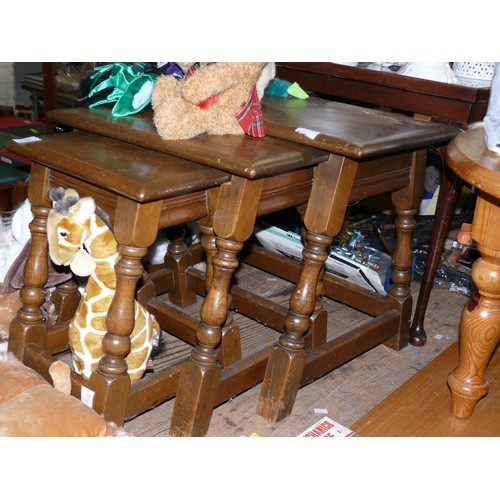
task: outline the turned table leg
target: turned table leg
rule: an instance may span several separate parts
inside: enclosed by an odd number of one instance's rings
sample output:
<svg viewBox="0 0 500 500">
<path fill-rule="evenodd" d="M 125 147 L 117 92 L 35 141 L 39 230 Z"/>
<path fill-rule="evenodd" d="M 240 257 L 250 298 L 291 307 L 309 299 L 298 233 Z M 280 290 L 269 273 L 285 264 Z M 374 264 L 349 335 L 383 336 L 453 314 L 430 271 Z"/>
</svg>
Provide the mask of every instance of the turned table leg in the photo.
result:
<svg viewBox="0 0 500 500">
<path fill-rule="evenodd" d="M 186 270 L 192 263 L 192 256 L 185 242 L 185 232 L 183 226 L 177 226 L 166 230 L 170 241 L 164 261 L 166 267 L 172 271 L 174 283 L 173 289 L 168 292 L 169 301 L 181 307 L 186 307 L 196 302 L 196 295 L 193 291 L 189 289 L 186 278 Z"/>
<path fill-rule="evenodd" d="M 317 304 L 317 291 L 322 291 L 319 282 L 327 256 L 327 247 L 332 241 L 333 237 L 340 231 L 357 169 L 357 164 L 345 158 L 332 155 L 328 162 L 322 164 L 317 167 L 310 197 L 304 219 L 307 237 L 303 252 L 303 261 L 299 278 L 290 300 L 290 308 L 285 321 L 285 330 L 278 342 L 271 350 L 256 410 L 259 415 L 270 421 L 279 421 L 291 413 L 299 387 L 305 363 L 304 336 L 308 330 L 310 322 L 310 316 L 314 311 Z"/>
<path fill-rule="evenodd" d="M 324 263 L 327 259 L 327 248 L 332 242 L 332 236 L 324 236 L 307 231 L 306 235 L 307 239 L 303 252 L 303 262 L 299 278 L 289 302 L 289 311 L 285 319 L 285 332 L 281 335 L 277 345 L 272 349 L 260 394 L 257 409 L 258 414 L 270 421 L 278 421 L 290 414 L 294 404 L 305 364 L 305 353 L 303 336 L 308 332 L 310 323 L 310 316 L 315 310 L 318 286 Z"/>
<path fill-rule="evenodd" d="M 31 244 L 30 249 L 23 273 L 24 283 L 20 292 L 20 298 L 23 305 L 19 309 L 16 316 L 11 323 L 9 333 L 8 350 L 16 355 L 17 359 L 22 360 L 26 346 L 30 343 L 35 343 L 44 349 L 47 338 L 47 325 L 41 309 L 46 297 L 44 287 L 48 278 L 48 266 L 47 219 L 50 208 L 32 205 L 32 210 L 34 217 L 29 226 L 31 233 Z"/>
<path fill-rule="evenodd" d="M 233 318 L 232 312 L 228 309 L 226 320 L 222 332 L 222 338 L 218 354 L 218 361 L 222 368 L 241 359 L 242 355 L 240 330 Z M 205 291 L 209 292 L 213 277 L 213 258 L 217 251 L 216 236 L 210 224 L 210 220 L 205 219 L 198 221 L 202 234 L 202 238 L 201 243 L 205 253 L 206 259 Z M 228 296 L 228 308 L 232 307 Z"/>
<path fill-rule="evenodd" d="M 249 181 L 235 176 L 230 182 L 219 188 L 213 214 L 213 229 L 216 236 L 216 252 L 211 259 L 211 276 L 207 280 L 208 289 L 200 313 L 201 320 L 197 329 L 197 344 L 193 349 L 189 360 L 182 365 L 172 417 L 170 434 L 174 436 L 205 436 L 208 430 L 221 375 L 221 364 L 219 360 L 219 351 L 223 333 L 223 327 L 227 325 L 230 303 L 230 288 L 232 275 L 238 266 L 238 254 L 243 247 L 243 242 L 247 240 L 252 234 L 264 180 Z"/>
<path fill-rule="evenodd" d="M 477 243 L 481 257 L 474 262 L 471 272 L 472 279 L 478 291 L 465 306 L 462 313 L 460 325 L 460 348 L 458 365 L 448 377 L 448 381 L 452 397 L 451 411 L 456 417 L 467 418 L 471 416 L 477 403 L 488 391 L 488 382 L 485 374 L 488 363 L 500 339 L 500 201 L 479 192 L 472 227 L 472 237 Z"/>
<path fill-rule="evenodd" d="M 454 173 L 443 159 L 441 182 L 436 209 L 427 258 L 415 309 L 413 320 L 410 328 L 409 343 L 415 346 L 421 346 L 425 345 L 427 337 L 424 327 L 425 314 L 433 282 L 438 266 L 446 237 L 453 215 L 462 183 L 460 179 Z M 444 156 L 444 151 L 440 151 L 443 158 Z"/>
<path fill-rule="evenodd" d="M 397 301 L 400 312 L 400 324 L 397 335 L 385 342 L 386 346 L 399 350 L 408 344 L 412 304 L 412 298 L 410 289 L 412 274 L 412 234 L 415 227 L 415 216 L 422 199 L 424 186 L 424 179 L 427 153 L 425 149 L 414 152 L 412 156 L 412 166 L 410 183 L 407 187 L 393 193 L 391 197 L 395 211 L 396 245 L 392 255 L 391 284 L 388 296 L 393 298 Z"/>
<path fill-rule="evenodd" d="M 117 202 L 114 230 L 119 258 L 115 266 L 116 278 L 116 291 L 109 308 L 106 324 L 107 330 L 102 343 L 104 355 L 99 362 L 97 369 L 92 374 L 89 381 L 90 390 L 94 391 L 93 408 L 107 420 L 119 425 L 123 425 L 131 382 L 127 372 L 127 363 L 125 359 L 130 351 L 131 343 L 130 337 L 135 325 L 135 301 L 137 284 L 144 271 L 142 260 L 156 237 L 159 218 L 161 210 L 161 202 L 154 202 L 147 205 L 139 205 L 129 200 L 121 198 Z M 146 219 L 149 224 L 143 224 Z"/>
</svg>

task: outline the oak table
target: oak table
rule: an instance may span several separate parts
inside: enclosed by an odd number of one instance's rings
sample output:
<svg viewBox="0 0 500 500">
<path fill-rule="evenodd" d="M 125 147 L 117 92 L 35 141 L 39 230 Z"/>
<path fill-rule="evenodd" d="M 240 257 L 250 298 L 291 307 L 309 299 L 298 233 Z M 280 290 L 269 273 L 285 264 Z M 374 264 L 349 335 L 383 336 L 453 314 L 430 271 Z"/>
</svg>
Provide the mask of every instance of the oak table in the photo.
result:
<svg viewBox="0 0 500 500">
<path fill-rule="evenodd" d="M 477 288 L 477 292 L 464 307 L 460 321 L 459 356 L 458 365 L 448 377 L 448 382 L 452 395 L 452 412 L 456 417 L 467 418 L 471 416 L 478 401 L 488 393 L 488 382 L 485 374 L 487 366 L 500 339 L 500 156 L 488 150 L 485 145 L 484 128 L 475 128 L 458 135 L 447 148 L 447 160 L 450 167 L 458 177 L 469 183 L 477 189 L 478 194 L 472 226 L 472 239 L 477 242 L 480 256 L 474 263 L 471 270 L 471 277 Z"/>
<path fill-rule="evenodd" d="M 48 192 L 51 187 L 73 187 L 82 195 L 91 195 L 113 221 L 120 257 L 117 266 L 117 290 L 109 312 L 105 356 L 88 382 L 73 373 L 73 392 L 80 397 L 82 385 L 95 392 L 93 407 L 108 419 L 118 424 L 174 396 L 182 363 L 146 376 L 130 385 L 124 358 L 128 353 L 128 337 L 133 329 L 133 299 L 136 286 L 143 274 L 142 259 L 155 239 L 159 229 L 176 227 L 188 221 L 198 221 L 209 237 L 204 239 L 207 256 L 214 254 L 212 223 L 219 235 L 237 241 L 246 239 L 251 235 L 256 210 L 274 210 L 275 205 L 289 206 L 307 202 L 312 180 L 311 169 L 329 157 L 324 151 L 279 140 L 253 141 L 245 136 L 199 138 L 191 147 L 196 154 L 208 157 L 214 164 L 208 167 L 192 161 L 112 138 L 105 134 L 92 134 L 85 130 L 51 135 L 35 142 L 9 143 L 9 149 L 33 160 L 28 193 L 35 219 L 31 226 L 33 242 L 25 269 L 21 297 L 23 304 L 11 326 L 8 348 L 26 363 L 48 376 L 48 368 L 53 360 L 51 355 L 65 349 L 67 340 L 67 321 L 48 329 L 40 309 L 46 296 L 43 287 L 47 279 L 47 256 L 46 221 L 50 206 Z M 158 303 L 157 295 L 167 292 L 173 303 L 183 305 L 192 304 L 194 292 L 187 287 L 185 269 L 191 262 L 180 237 L 170 243 L 166 272 L 151 280 L 154 286 L 140 291 L 141 300 L 155 313 L 161 326 L 185 341 L 195 345 L 197 330 L 190 316 L 182 316 Z M 238 328 L 225 328 L 226 338 L 222 342 L 222 325 L 228 316 L 227 303 L 207 300 L 214 308 L 213 317 L 202 317 L 219 336 L 221 365 L 241 358 Z M 262 180 L 247 184 L 214 167 L 217 162 L 226 165 L 238 164 L 243 170 L 277 174 L 266 183 Z M 218 286 L 229 286 L 224 279 L 238 264 L 233 255 L 219 265 L 215 255 L 213 278 L 208 271 L 205 288 L 213 281 Z M 226 399 L 254 384 L 259 374 L 244 377 L 240 372 L 235 372 L 227 385 L 222 384 Z M 137 129 L 126 126 L 126 133 L 143 139 L 140 132 L 149 129 L 145 137 L 163 142 L 155 132 L 150 115 L 142 121 L 134 117 Z M 87 110 L 72 110 L 83 119 Z M 217 210 L 221 199 L 224 207 Z"/>
<path fill-rule="evenodd" d="M 28 195 L 35 219 L 30 223 L 31 247 L 24 271 L 24 285 L 21 290 L 22 305 L 10 327 L 8 349 L 26 364 L 51 380 L 48 370 L 57 355 L 68 348 L 68 326 L 80 299 L 77 285 L 71 282 L 60 287 L 50 298 L 57 308 L 58 322 L 49 327 L 41 308 L 46 300 L 45 284 L 48 277 L 47 219 L 51 205 L 48 192 L 54 187 L 73 188 L 82 196 L 91 196 L 112 222 L 120 256 L 116 269 L 117 289 L 108 314 L 107 332 L 103 344 L 104 356 L 89 381 L 72 371 L 72 394 L 80 399 L 83 386 L 94 392 L 93 407 L 108 420 L 121 425 L 125 418 L 138 414 L 173 395 L 177 376 L 176 367 L 145 377 L 131 386 L 125 359 L 130 347 L 128 338 L 134 327 L 134 299 L 136 288 L 140 283 L 139 300 L 146 302 L 155 296 L 154 288 L 143 271 L 142 260 L 160 228 L 171 227 L 208 216 L 208 193 L 230 179 L 226 173 L 191 162 L 90 133 L 79 131 L 45 136 L 37 142 L 10 142 L 8 148 L 32 160 Z"/>
<path fill-rule="evenodd" d="M 302 366 L 304 370 L 293 370 L 300 385 L 306 383 L 384 341 L 396 349 L 406 345 L 411 311 L 411 297 L 409 291 L 411 259 L 411 233 L 422 194 L 426 152 L 428 145 L 447 143 L 458 131 L 452 126 L 424 122 L 379 111 L 313 98 L 306 101 L 266 97 L 263 104 L 267 137 L 261 140 L 244 137 L 201 137 L 186 141 L 162 141 L 157 135 L 147 112 L 134 117 L 115 119 L 104 109 L 82 110 L 56 110 L 49 115 L 53 121 L 105 135 L 218 168 L 231 174 L 231 181 L 219 187 L 210 223 L 215 239 L 205 246 L 212 271 L 196 333 L 197 340 L 190 359 L 181 370 L 172 419 L 171 435 L 205 435 L 208 428 L 213 407 L 232 395 L 227 388 L 245 376 L 253 384 L 263 379 L 269 351 L 259 352 L 250 359 L 232 359 L 221 363 L 219 347 L 233 296 L 230 284 L 231 276 L 237 266 L 237 255 L 251 234 L 256 216 L 296 205 L 304 220 L 306 244 L 303 266 L 260 250 L 250 253 L 249 262 L 297 283 L 288 311 L 277 311 L 265 321 L 284 333 L 281 344 L 302 356 L 302 346 L 307 343 L 307 357 Z M 323 274 L 323 264 L 327 256 L 327 248 L 341 228 L 348 202 L 390 192 L 396 209 L 398 240 L 393 258 L 392 287 L 387 297 L 368 291 Z M 319 326 L 307 342 L 306 334 L 314 320 L 322 316 L 321 297 L 322 293 L 367 312 L 374 320 L 332 342 L 326 342 L 326 333 Z M 277 142 L 323 151 L 323 158 L 316 153 L 313 159 L 314 168 L 303 169 L 307 163 L 303 161 L 301 171 L 309 176 L 306 190 L 300 192 L 290 176 L 295 167 L 289 160 L 275 165 L 265 153 L 266 144 Z M 227 157 L 228 145 L 236 141 L 245 145 L 246 154 L 243 158 Z M 266 196 L 267 187 L 278 184 L 282 187 L 281 196 Z M 243 161 L 252 152 L 261 161 L 251 167 Z M 268 306 L 260 299 L 256 317 Z M 280 182 L 284 175 L 289 177 L 287 182 Z M 305 135 L 296 129 L 306 129 Z"/>
<path fill-rule="evenodd" d="M 469 79 L 458 84 L 453 84 L 399 75 L 387 70 L 383 71 L 324 62 L 277 62 L 277 76 L 290 81 L 296 81 L 305 89 L 351 102 L 399 112 L 424 115 L 434 121 L 451 124 L 466 130 L 469 124 L 482 120 L 486 114 L 490 92 L 490 85 L 486 82 L 477 81 L 474 86 Z M 444 160 L 445 148 L 439 148 L 439 153 L 443 159 L 441 183 L 429 248 L 428 255 L 410 331 L 410 344 L 422 347 L 426 341 L 424 325 L 425 314 L 433 282 L 461 187 L 461 181 L 448 167 Z"/>
<path fill-rule="evenodd" d="M 302 383 L 313 380 L 306 375 L 309 370 L 314 373 L 321 365 L 324 374 L 336 356 L 335 346 L 339 339 L 334 339 L 313 349 L 305 350 L 303 339 L 308 327 L 307 317 L 317 307 L 315 300 L 322 289 L 320 263 L 326 260 L 326 247 L 332 242 L 331 237 L 338 232 L 349 201 L 358 200 L 382 193 L 391 193 L 397 237 L 392 257 L 391 285 L 384 306 L 400 311 L 394 337 L 385 337 L 386 345 L 399 348 L 407 344 L 411 315 L 411 298 L 410 291 L 412 254 L 411 236 L 423 192 L 427 148 L 445 144 L 458 133 L 459 129 L 449 125 L 426 122 L 399 115 L 310 97 L 302 104 L 290 99 L 285 105 L 277 98 L 264 100 L 264 109 L 268 133 L 273 136 L 324 149 L 331 153 L 331 161 L 336 161 L 343 177 L 316 177 L 304 220 L 307 232 L 302 272 L 290 302 L 290 311 L 286 320 L 286 329 L 271 352 L 261 390 L 257 410 L 266 419 L 276 421 L 286 417 L 292 410 L 297 391 Z M 408 178 L 405 185 L 395 185 L 406 164 Z M 337 184 L 339 191 L 344 191 L 344 195 L 333 198 L 333 183 Z M 374 329 L 367 338 L 371 342 L 381 333 Z M 354 192 L 355 179 L 363 185 L 364 190 Z M 362 184 L 363 175 L 369 174 L 366 184 Z M 387 333 L 392 328 L 386 324 L 382 329 Z M 373 175 L 378 177 L 373 186 Z M 315 290 L 311 283 L 320 289 Z"/>
</svg>

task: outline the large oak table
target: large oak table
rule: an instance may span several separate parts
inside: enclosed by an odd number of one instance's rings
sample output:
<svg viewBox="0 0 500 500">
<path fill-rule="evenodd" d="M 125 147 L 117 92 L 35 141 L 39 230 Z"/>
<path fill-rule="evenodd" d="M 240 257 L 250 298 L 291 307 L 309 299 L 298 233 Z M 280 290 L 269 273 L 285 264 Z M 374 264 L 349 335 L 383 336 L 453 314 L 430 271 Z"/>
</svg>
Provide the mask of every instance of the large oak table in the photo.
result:
<svg viewBox="0 0 500 500">
<path fill-rule="evenodd" d="M 200 288 L 196 271 L 188 266 L 176 275 L 175 286 L 205 295 L 198 323 L 159 301 L 158 295 L 147 302 L 165 330 L 191 339 L 192 354 L 170 380 L 176 396 L 171 428 L 171 435 L 205 435 L 208 428 L 213 407 L 265 378 L 258 411 L 267 419 L 280 419 L 290 412 L 298 388 L 382 342 L 398 349 L 407 344 L 411 310 L 411 234 L 423 191 L 426 151 L 430 145 L 445 144 L 459 131 L 453 126 L 418 121 L 407 117 L 314 98 L 306 100 L 266 98 L 263 104 L 267 138 L 257 139 L 246 136 L 202 136 L 188 141 L 164 141 L 157 135 L 149 110 L 130 117 L 112 118 L 108 109 L 60 109 L 49 113 L 52 121 L 150 151 L 213 168 L 228 175 L 229 179 L 207 193 L 206 214 L 197 218 L 203 233 L 202 245 L 206 255 L 207 271 Z M 392 285 L 386 297 L 322 273 L 328 247 L 341 228 L 348 202 L 391 192 L 396 214 L 397 241 L 393 256 Z M 238 254 L 252 233 L 256 216 L 296 206 L 304 222 L 305 247 L 303 265 L 259 249 L 251 250 L 247 261 L 296 283 L 288 310 L 230 287 L 232 274 L 238 266 Z M 232 323 L 229 306 L 236 301 L 242 312 L 283 333 L 275 348 L 262 350 L 247 358 L 241 358 L 238 329 Z M 364 311 L 373 317 L 371 321 L 331 341 L 326 340 L 321 299 L 323 294 Z M 78 177 L 92 191 L 96 185 L 101 189 L 113 191 L 108 178 L 72 168 L 65 178 Z M 52 171 L 54 158 L 41 161 L 32 145 L 13 146 L 41 166 L 41 172 Z M 166 382 L 159 383 L 160 374 L 153 374 L 159 382 L 148 393 L 148 403 L 153 404 L 172 396 L 172 391 L 163 391 Z M 46 206 L 47 182 L 31 187 L 30 196 L 36 205 Z M 124 226 L 119 235 L 127 249 L 134 246 Z M 112 415 L 116 422 L 133 415 L 130 399 L 124 415 Z M 151 375 L 131 385 L 131 396 L 136 387 L 147 385 Z M 129 190 L 134 206 L 141 207 L 143 201 Z M 57 170 L 64 168 L 59 161 Z"/>
<path fill-rule="evenodd" d="M 399 75 L 388 70 L 382 71 L 331 63 L 278 62 L 277 67 L 277 77 L 287 80 L 298 82 L 304 89 L 353 103 L 409 114 L 417 114 L 433 121 L 452 124 L 465 130 L 472 123 L 481 121 L 486 114 L 490 92 L 489 83 L 477 81 L 474 85 L 466 80 L 458 84 L 452 84 Z M 461 181 L 446 165 L 444 148 L 438 148 L 443 160 L 441 183 L 426 264 L 410 332 L 410 343 L 416 346 L 423 346 L 427 340 L 424 326 L 425 313 L 434 278 L 461 187 Z"/>
</svg>

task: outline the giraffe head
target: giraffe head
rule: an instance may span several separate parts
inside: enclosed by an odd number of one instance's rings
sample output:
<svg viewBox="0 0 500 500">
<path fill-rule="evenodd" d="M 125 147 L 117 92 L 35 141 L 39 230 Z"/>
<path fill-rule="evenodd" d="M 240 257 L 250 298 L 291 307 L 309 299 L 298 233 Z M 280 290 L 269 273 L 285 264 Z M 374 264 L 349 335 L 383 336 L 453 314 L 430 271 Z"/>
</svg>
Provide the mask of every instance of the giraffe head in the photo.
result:
<svg viewBox="0 0 500 500">
<path fill-rule="evenodd" d="M 85 197 L 80 199 L 78 193 L 72 189 L 55 188 L 50 191 L 49 196 L 52 201 L 52 208 L 49 213 L 47 223 L 47 236 L 50 258 L 55 264 L 67 266 L 72 263 L 88 235 L 88 223 L 90 219 L 94 214 L 96 209 L 95 201 L 89 197 Z"/>
</svg>

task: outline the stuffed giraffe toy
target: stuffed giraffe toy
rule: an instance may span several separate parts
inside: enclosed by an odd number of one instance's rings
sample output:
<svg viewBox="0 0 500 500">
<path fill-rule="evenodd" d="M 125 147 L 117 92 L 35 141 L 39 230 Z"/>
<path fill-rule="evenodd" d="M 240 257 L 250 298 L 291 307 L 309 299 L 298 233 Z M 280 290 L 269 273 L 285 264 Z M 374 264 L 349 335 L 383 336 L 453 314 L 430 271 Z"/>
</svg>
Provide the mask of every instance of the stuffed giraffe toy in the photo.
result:
<svg viewBox="0 0 500 500">
<path fill-rule="evenodd" d="M 117 245 L 114 235 L 107 223 L 107 215 L 97 207 L 93 198 L 89 197 L 80 198 L 77 192 L 72 189 L 54 188 L 49 194 L 52 204 L 47 223 L 47 235 L 50 259 L 57 265 L 70 266 L 73 273 L 79 276 L 89 276 L 75 315 L 69 326 L 69 343 L 75 372 L 88 379 L 97 366 L 100 359 L 104 354 L 102 348 L 102 341 L 106 331 L 106 319 L 108 310 L 116 290 L 116 274 L 114 268 L 118 258 Z M 134 382 L 140 379 L 144 373 L 153 348 L 158 343 L 161 331 L 157 321 L 135 300 L 135 326 L 131 336 L 131 349 L 126 359 L 130 381 Z"/>
</svg>

